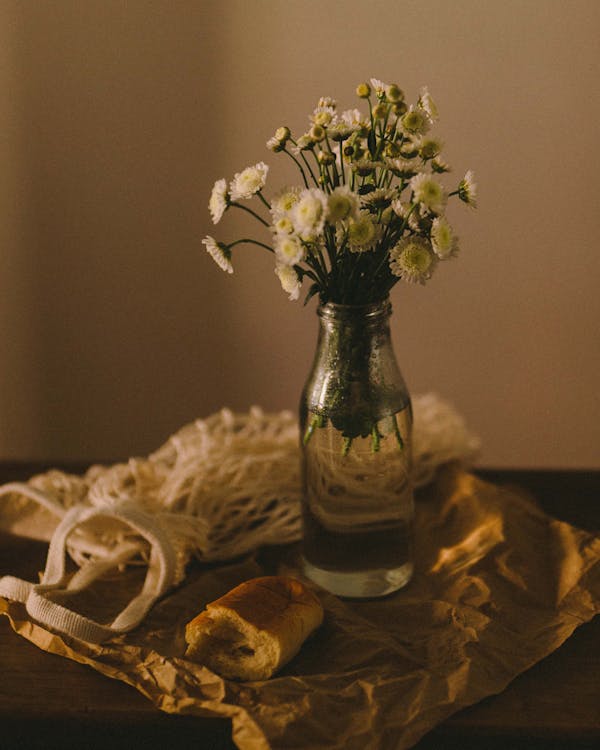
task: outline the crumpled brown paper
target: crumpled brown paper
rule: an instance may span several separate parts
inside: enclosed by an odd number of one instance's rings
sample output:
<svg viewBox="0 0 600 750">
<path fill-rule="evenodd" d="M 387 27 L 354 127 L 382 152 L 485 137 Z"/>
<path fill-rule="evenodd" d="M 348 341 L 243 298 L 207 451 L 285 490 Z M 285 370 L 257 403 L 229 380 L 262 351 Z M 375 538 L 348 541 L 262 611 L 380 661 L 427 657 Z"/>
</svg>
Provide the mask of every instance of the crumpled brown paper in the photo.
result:
<svg viewBox="0 0 600 750">
<path fill-rule="evenodd" d="M 255 576 L 296 570 L 296 547 L 269 550 L 229 565 L 192 568 L 184 585 L 161 601 L 138 630 L 98 647 L 53 635 L 27 620 L 22 605 L 0 601 L 0 611 L 8 615 L 15 630 L 45 650 L 86 663 L 103 673 L 133 685 L 161 709 L 168 712 L 232 718 L 234 743 L 242 750 L 262 750 L 300 746 L 306 750 L 368 750 L 411 747 L 430 729 L 454 712 L 504 688 L 516 676 L 559 647 L 576 627 L 600 612 L 600 537 L 548 517 L 524 496 L 484 482 L 457 468 L 448 467 L 418 502 L 416 524 L 416 574 L 407 588 L 383 600 L 345 602 L 318 590 L 327 614 L 323 625 L 288 666 L 268 682 L 230 683 L 184 657 L 183 625 L 206 604 L 242 581 Z M 118 590 L 128 599 L 144 571 L 129 571 L 116 580 L 97 583 L 79 602 L 80 610 L 99 618 L 118 608 Z"/>
</svg>

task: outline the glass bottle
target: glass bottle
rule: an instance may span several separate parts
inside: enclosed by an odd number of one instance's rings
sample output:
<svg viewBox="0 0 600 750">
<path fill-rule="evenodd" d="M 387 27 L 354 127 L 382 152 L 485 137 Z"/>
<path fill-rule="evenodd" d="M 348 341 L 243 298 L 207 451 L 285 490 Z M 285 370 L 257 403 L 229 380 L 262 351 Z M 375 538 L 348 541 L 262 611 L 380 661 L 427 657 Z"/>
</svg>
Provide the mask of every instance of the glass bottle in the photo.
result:
<svg viewBox="0 0 600 750">
<path fill-rule="evenodd" d="M 304 573 L 318 584 L 340 596 L 361 598 L 384 596 L 404 586 L 412 576 L 413 494 L 410 476 L 412 416 L 410 397 L 394 355 L 389 326 L 391 303 L 387 299 L 380 303 L 356 306 L 327 303 L 318 308 L 320 327 L 314 363 L 303 391 L 300 406 L 303 494 L 302 508 L 303 524 L 302 554 Z"/>
</svg>

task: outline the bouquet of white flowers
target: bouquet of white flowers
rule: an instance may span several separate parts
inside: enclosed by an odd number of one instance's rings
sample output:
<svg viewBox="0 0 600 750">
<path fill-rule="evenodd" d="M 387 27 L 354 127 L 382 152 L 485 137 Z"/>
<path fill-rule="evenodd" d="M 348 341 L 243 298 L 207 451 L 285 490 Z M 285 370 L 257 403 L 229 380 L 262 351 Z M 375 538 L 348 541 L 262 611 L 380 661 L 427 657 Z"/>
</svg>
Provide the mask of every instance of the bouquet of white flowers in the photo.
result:
<svg viewBox="0 0 600 750">
<path fill-rule="evenodd" d="M 476 205 L 476 187 L 472 171 L 468 171 L 451 193 L 446 190 L 439 178 L 451 169 L 441 158 L 442 142 L 428 131 L 438 118 L 437 108 L 426 87 L 422 89 L 416 104 L 408 106 L 401 88 L 373 79 L 358 86 L 355 93 L 369 105 L 366 114 L 354 108 L 338 114 L 335 100 L 323 96 L 310 117 L 310 129 L 295 139 L 288 127 L 280 127 L 267 142 L 268 149 L 293 159 L 300 173 L 302 185 L 285 186 L 269 199 L 264 194 L 269 166 L 261 161 L 235 175 L 229 186 L 224 178 L 216 181 L 208 205 L 215 225 L 231 207 L 246 210 L 271 233 L 271 243 L 245 238 L 226 243 L 207 236 L 202 242 L 223 271 L 233 272 L 232 251 L 239 244 L 252 243 L 274 253 L 275 271 L 290 299 L 298 299 L 304 279 L 310 280 L 306 300 L 318 293 L 321 303 L 364 305 L 384 300 L 398 280 L 424 284 L 431 276 L 437 264 L 458 254 L 458 240 L 444 214 L 448 198 L 455 196 L 471 207 Z M 257 198 L 261 205 L 255 210 L 243 202 Z"/>
</svg>

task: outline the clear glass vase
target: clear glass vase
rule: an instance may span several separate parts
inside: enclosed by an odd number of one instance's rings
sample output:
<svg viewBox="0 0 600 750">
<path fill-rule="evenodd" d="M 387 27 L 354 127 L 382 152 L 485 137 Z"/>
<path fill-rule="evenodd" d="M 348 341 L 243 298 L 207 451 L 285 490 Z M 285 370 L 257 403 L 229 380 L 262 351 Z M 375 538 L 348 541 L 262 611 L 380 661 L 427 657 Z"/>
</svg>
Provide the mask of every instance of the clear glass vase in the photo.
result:
<svg viewBox="0 0 600 750">
<path fill-rule="evenodd" d="M 410 477 L 412 417 L 410 397 L 394 355 L 389 328 L 391 304 L 386 300 L 378 304 L 357 306 L 328 303 L 318 308 L 320 327 L 314 363 L 303 391 L 300 406 L 303 490 L 303 532 L 302 555 L 305 574 L 321 586 L 340 596 L 361 598 L 384 596 L 404 586 L 412 576 L 413 494 Z"/>
</svg>

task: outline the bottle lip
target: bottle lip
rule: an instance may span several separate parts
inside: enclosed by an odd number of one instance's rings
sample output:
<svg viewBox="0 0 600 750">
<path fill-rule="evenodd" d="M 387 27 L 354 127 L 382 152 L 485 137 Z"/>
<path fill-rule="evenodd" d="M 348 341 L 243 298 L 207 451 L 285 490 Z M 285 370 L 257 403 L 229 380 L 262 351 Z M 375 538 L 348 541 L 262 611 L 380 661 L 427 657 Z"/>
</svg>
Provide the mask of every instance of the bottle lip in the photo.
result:
<svg viewBox="0 0 600 750">
<path fill-rule="evenodd" d="M 351 318 L 372 319 L 391 315 L 392 308 L 389 296 L 378 302 L 360 305 L 344 304 L 329 302 L 320 305 L 317 309 L 317 314 L 322 318 L 332 319 Z"/>
</svg>

